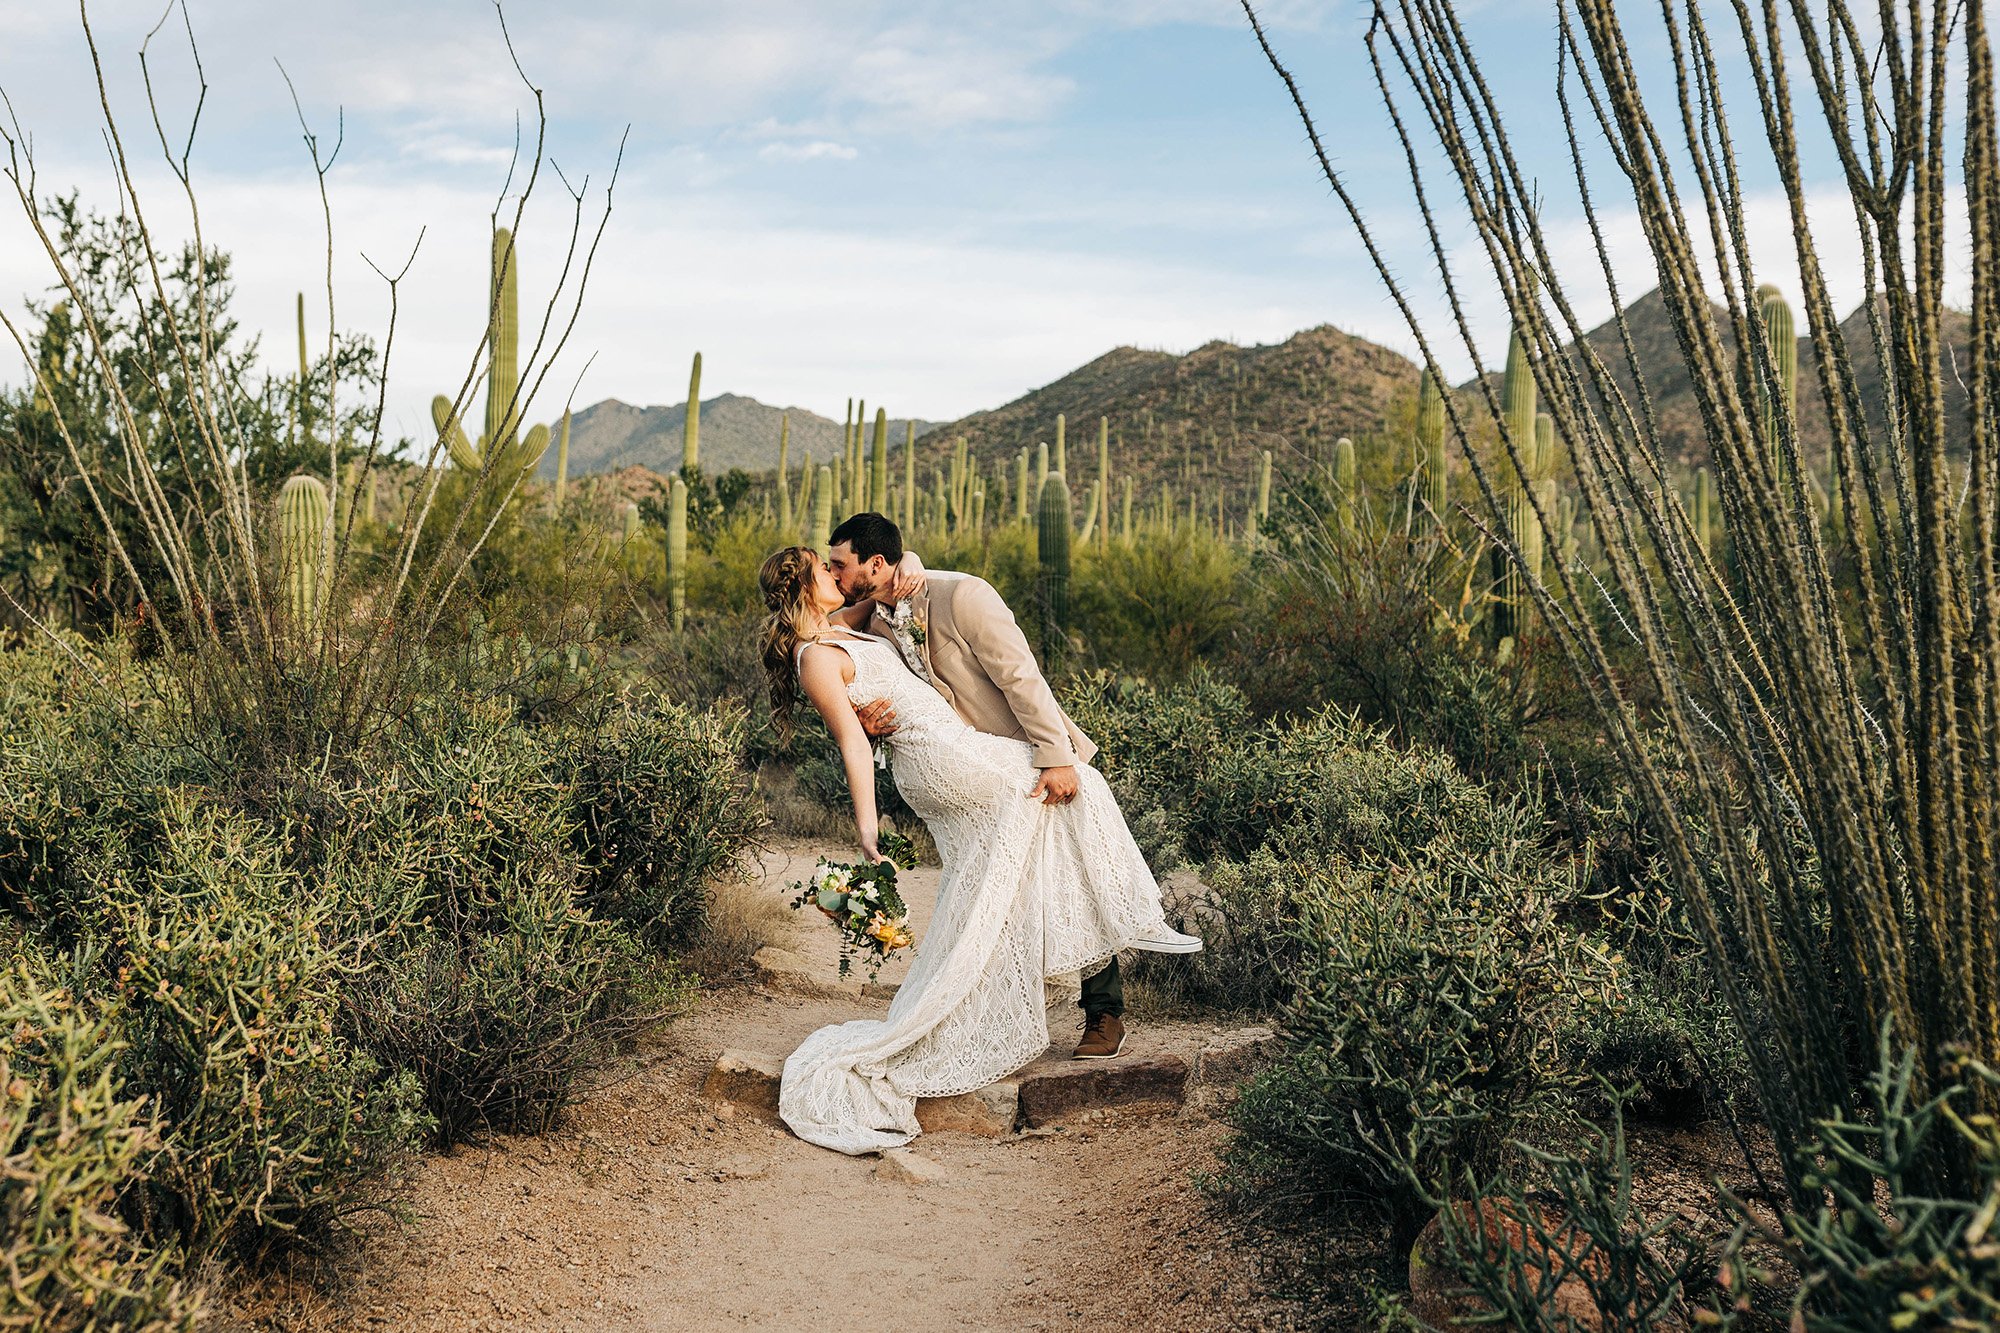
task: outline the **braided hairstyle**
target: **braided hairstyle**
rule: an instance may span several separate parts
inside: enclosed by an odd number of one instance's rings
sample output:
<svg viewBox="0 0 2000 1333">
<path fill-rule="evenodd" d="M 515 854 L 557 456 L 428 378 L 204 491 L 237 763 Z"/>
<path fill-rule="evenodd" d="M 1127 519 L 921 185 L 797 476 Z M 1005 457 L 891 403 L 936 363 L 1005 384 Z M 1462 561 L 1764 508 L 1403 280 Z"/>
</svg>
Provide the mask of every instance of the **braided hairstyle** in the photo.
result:
<svg viewBox="0 0 2000 1333">
<path fill-rule="evenodd" d="M 781 742 L 788 745 L 793 735 L 792 712 L 798 697 L 797 648 L 810 637 L 807 629 L 817 629 L 820 617 L 813 596 L 819 559 L 812 547 L 788 545 L 769 556 L 760 568 L 758 580 L 768 612 L 762 631 L 762 661 L 769 688 L 774 723 Z"/>
</svg>

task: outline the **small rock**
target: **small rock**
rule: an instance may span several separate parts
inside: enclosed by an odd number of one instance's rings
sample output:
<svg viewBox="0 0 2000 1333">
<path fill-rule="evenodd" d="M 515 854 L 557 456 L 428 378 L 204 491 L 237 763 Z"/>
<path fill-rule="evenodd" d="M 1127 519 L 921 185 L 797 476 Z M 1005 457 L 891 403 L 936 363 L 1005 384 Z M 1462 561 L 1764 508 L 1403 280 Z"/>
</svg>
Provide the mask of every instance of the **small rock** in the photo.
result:
<svg viewBox="0 0 2000 1333">
<path fill-rule="evenodd" d="M 779 1090 L 782 1074 L 782 1062 L 760 1053 L 727 1049 L 718 1059 L 704 1081 L 703 1092 L 705 1098 L 719 1108 L 726 1106 L 772 1121 L 777 1119 Z"/>
<path fill-rule="evenodd" d="M 1239 1084 L 1261 1070 L 1276 1055 L 1276 1034 L 1269 1027 L 1247 1027 L 1221 1034 L 1198 1053 L 1193 1080 L 1203 1086 Z"/>
<path fill-rule="evenodd" d="M 947 1181 L 948 1175 L 942 1166 L 905 1148 L 894 1148 L 883 1151 L 873 1171 L 874 1178 L 881 1181 L 917 1185 L 939 1184 Z"/>
<path fill-rule="evenodd" d="M 1577 1270 L 1587 1268 L 1600 1278 L 1608 1271 L 1604 1256 L 1594 1252 L 1590 1238 L 1566 1225 L 1553 1211 L 1539 1208 L 1537 1218 L 1523 1218 L 1514 1203 L 1499 1196 L 1450 1205 L 1463 1225 L 1474 1230 L 1469 1242 L 1483 1244 L 1486 1256 L 1503 1264 L 1509 1251 L 1520 1254 L 1528 1281 L 1539 1283 L 1548 1272 L 1568 1270 L 1545 1305 L 1550 1325 L 1591 1333 L 1604 1327 L 1603 1314 Z M 1455 1280 L 1446 1261 L 1441 1214 L 1428 1223 L 1413 1246 L 1409 1263 L 1410 1311 L 1427 1325 L 1441 1329 L 1479 1326 L 1470 1321 L 1493 1313 L 1486 1303 Z M 1554 1245 L 1537 1237 L 1533 1223 L 1538 1220 Z"/>
<path fill-rule="evenodd" d="M 953 1131 L 993 1138 L 1003 1137 L 1013 1132 L 1019 1116 L 1019 1083 L 1009 1078 L 970 1093 L 949 1097 L 919 1099 L 915 1110 L 919 1123 L 925 1133 Z"/>
<path fill-rule="evenodd" d="M 1039 1127 L 1111 1108 L 1174 1110 L 1184 1103 L 1190 1070 L 1186 1061 L 1175 1055 L 1107 1061 L 1053 1061 L 1032 1066 L 1018 1077 L 1021 1120 L 1031 1127 Z"/>
</svg>

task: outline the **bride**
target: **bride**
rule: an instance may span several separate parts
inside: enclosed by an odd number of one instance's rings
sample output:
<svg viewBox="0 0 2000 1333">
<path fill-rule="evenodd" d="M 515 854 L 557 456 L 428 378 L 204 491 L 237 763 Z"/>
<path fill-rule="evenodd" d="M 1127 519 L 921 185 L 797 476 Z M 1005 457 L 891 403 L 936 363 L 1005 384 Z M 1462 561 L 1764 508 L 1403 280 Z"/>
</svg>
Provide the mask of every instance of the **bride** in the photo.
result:
<svg viewBox="0 0 2000 1333">
<path fill-rule="evenodd" d="M 1004 1077 L 1043 1054 L 1049 1045 L 1047 1005 L 1075 993 L 1080 975 L 1128 947 L 1186 952 L 1200 943 L 1166 927 L 1157 886 L 1101 774 L 1080 763 L 1076 798 L 1057 805 L 1033 799 L 1037 776 L 1029 743 L 976 730 L 884 640 L 860 632 L 867 605 L 847 609 L 835 578 L 810 547 L 787 547 L 768 557 L 758 577 L 768 608 L 763 654 L 779 733 L 789 736 L 792 711 L 800 692 L 816 707 L 841 750 L 862 854 L 880 860 L 872 754 L 856 708 L 886 698 L 896 713 L 890 768 L 903 799 L 926 823 L 940 851 L 942 874 L 935 910 L 886 1018 L 835 1024 L 812 1033 L 786 1061 L 780 1091 L 780 1115 L 802 1139 L 852 1155 L 906 1144 L 919 1133 L 915 1099 L 968 1093 Z"/>
</svg>

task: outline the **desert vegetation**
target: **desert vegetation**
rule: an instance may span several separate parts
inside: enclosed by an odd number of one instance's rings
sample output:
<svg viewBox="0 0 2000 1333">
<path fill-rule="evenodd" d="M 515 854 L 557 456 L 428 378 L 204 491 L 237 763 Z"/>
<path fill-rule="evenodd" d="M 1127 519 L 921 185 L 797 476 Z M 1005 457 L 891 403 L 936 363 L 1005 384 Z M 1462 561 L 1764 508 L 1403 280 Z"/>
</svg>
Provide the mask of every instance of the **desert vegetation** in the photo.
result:
<svg viewBox="0 0 2000 1333">
<path fill-rule="evenodd" d="M 1278 1031 L 1272 1063 L 1236 1092 L 1213 1200 L 1264 1227 L 1320 1238 L 1286 1281 L 1325 1327 L 1422 1327 L 1468 1312 L 1512 1327 L 1981 1328 L 2000 1320 L 2000 909 L 1992 866 L 1997 698 L 1994 139 L 1990 51 L 1979 8 L 1887 16 L 1878 54 L 1843 5 L 1714 30 L 1693 7 L 1664 15 L 1679 85 L 1659 104 L 1629 73 L 1630 36 L 1608 4 L 1561 4 L 1559 84 L 1583 211 L 1636 204 L 1659 290 L 1627 301 L 1606 258 L 1614 320 L 1585 328 L 1505 148 L 1507 130 L 1445 0 L 1380 6 L 1370 40 L 1434 237 L 1460 203 L 1505 299 L 1513 332 L 1494 372 L 1451 385 L 1436 330 L 1411 316 L 1421 365 L 1324 329 L 1277 348 L 1114 353 L 1020 402 L 934 429 L 851 399 L 835 454 L 813 458 L 779 421 L 767 470 L 702 468 L 701 355 L 691 365 L 678 454 L 621 474 L 570 475 L 571 411 L 543 407 L 611 202 L 579 184 L 568 237 L 522 236 L 519 189 L 492 216 L 485 335 L 422 440 L 383 437 L 393 335 L 299 326 L 297 371 L 263 378 L 232 314 L 229 256 L 204 236 L 170 247 L 132 204 L 109 213 L 43 189 L 19 126 L 5 136 L 9 178 L 50 259 L 56 294 L 5 323 L 34 373 L 0 402 L 0 909 L 0 1093 L 7 1284 L 0 1322 L 52 1328 L 191 1328 L 214 1273 L 325 1239 L 361 1209 L 392 1207 L 414 1154 L 497 1132 L 540 1132 L 756 941 L 712 930 L 704 907 L 767 831 L 840 838 L 846 797 L 823 731 L 778 739 L 752 652 L 758 562 L 865 509 L 895 516 L 926 563 L 988 578 L 1020 615 L 1203 954 L 1131 965 L 1134 988 L 1155 1011 L 1256 1017 Z M 1771 285 L 1749 255 L 1716 49 L 1727 41 L 1760 77 L 1735 122 L 1794 194 L 1801 290 Z M 1824 118 L 1860 218 L 1870 297 L 1843 317 L 1815 260 L 1791 122 Z M 567 246 L 564 285 L 522 314 L 517 245 Z M 1972 310 L 1944 306 L 1944 229 L 1960 210 L 1973 242 Z M 1370 222 L 1322 154 L 1327 182 L 1364 238 Z M 1929 124 L 1961 123 L 1962 175 Z M 1615 182 L 1588 168 L 1588 138 L 1617 156 Z M 1305 93 L 1265 47 L 1311 132 Z M 1470 325 L 1439 241 L 1457 331 Z"/>
</svg>

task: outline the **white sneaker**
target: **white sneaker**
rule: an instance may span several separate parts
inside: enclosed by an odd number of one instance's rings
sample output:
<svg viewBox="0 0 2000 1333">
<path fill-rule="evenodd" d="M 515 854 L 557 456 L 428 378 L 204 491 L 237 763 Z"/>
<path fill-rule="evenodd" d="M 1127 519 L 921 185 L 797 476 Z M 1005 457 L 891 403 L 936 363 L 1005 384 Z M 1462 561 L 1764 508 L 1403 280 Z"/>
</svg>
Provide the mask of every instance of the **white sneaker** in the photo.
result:
<svg viewBox="0 0 2000 1333">
<path fill-rule="evenodd" d="M 1189 954 L 1201 951 L 1204 946 L 1200 938 L 1176 932 L 1170 929 L 1163 929 L 1133 941 L 1129 947 L 1135 950 L 1177 954 Z"/>
</svg>

